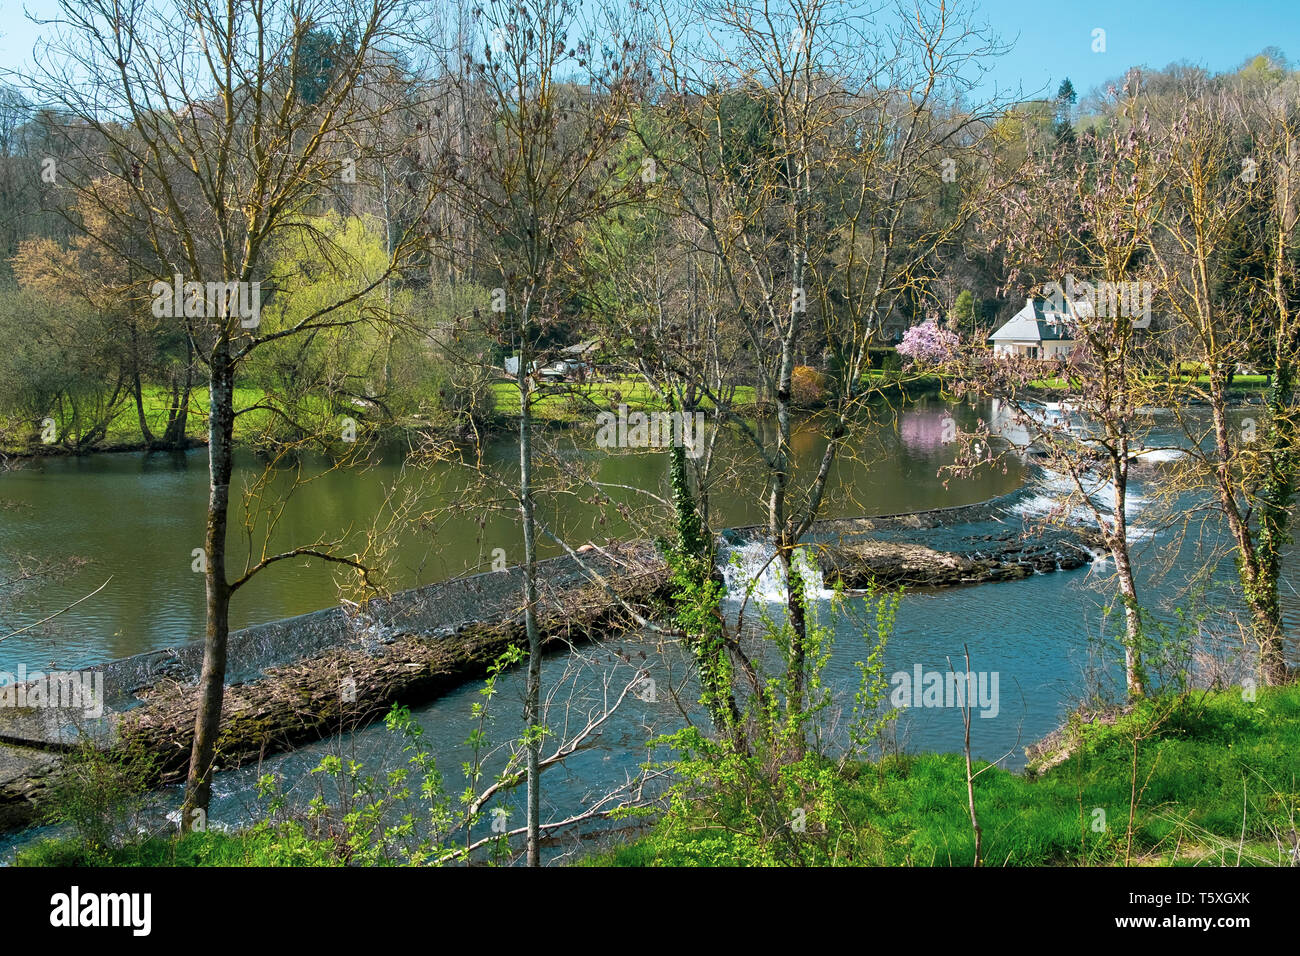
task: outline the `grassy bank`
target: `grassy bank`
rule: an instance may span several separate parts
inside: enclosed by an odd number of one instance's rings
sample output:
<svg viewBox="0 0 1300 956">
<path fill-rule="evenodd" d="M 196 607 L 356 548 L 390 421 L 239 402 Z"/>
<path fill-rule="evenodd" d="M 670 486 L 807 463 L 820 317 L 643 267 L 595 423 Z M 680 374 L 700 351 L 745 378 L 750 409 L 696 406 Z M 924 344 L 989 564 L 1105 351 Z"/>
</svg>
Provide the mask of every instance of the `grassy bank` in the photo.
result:
<svg viewBox="0 0 1300 956">
<path fill-rule="evenodd" d="M 1300 687 L 1260 690 L 1256 701 L 1244 700 L 1240 692 L 1198 693 L 1146 703 L 1118 719 L 1082 724 L 1050 769 L 1018 775 L 991 766 L 976 778 L 975 791 L 986 865 L 1276 865 L 1290 862 L 1300 815 Z M 974 855 L 963 758 L 955 753 L 889 757 L 877 763 L 849 766 L 840 779 L 839 806 L 855 845 L 837 847 L 838 862 L 859 865 L 970 866 Z M 31 866 L 270 866 L 335 865 L 341 862 L 332 844 L 311 839 L 293 823 L 229 832 L 198 833 L 172 840 L 158 839 L 92 853 L 72 837 L 43 841 L 19 852 L 16 863 Z M 659 822 L 637 840 L 585 860 L 585 866 L 729 866 L 753 863 L 752 850 L 723 822 L 688 816 Z"/>
<path fill-rule="evenodd" d="M 131 450 L 143 446 L 136 403 L 131 399 L 120 406 L 94 450 L 103 451 Z M 235 389 L 234 402 L 237 413 L 234 429 L 236 441 L 247 441 L 250 436 L 264 430 L 274 413 L 255 407 L 265 396 L 260 389 L 243 387 Z M 170 392 L 164 387 L 147 385 L 141 388 L 145 418 L 156 437 L 160 437 L 166 426 L 171 398 Z M 207 437 L 208 392 L 204 387 L 195 389 L 190 396 L 186 435 L 193 442 L 206 443 Z M 58 454 L 68 452 L 60 443 L 47 446 L 15 444 L 2 450 L 18 454 L 29 453 Z M 55 430 L 58 435 L 64 435 L 71 424 L 67 421 L 55 419 Z M 20 423 L 10 422 L 14 436 L 22 435 L 24 430 Z"/>
<path fill-rule="evenodd" d="M 643 380 L 620 380 L 579 385 L 570 383 L 544 386 L 534 405 L 534 419 L 544 425 L 590 424 L 597 409 L 612 409 L 623 403 L 632 411 L 664 411 L 667 406 Z M 929 375 L 919 376 L 891 369 L 872 369 L 864 374 L 863 385 L 886 399 L 934 394 L 942 391 L 942 379 Z M 260 388 L 242 387 L 235 390 L 236 415 L 234 430 L 235 443 L 246 443 L 276 424 L 277 416 L 268 409 L 257 407 L 266 395 Z M 89 451 L 127 451 L 144 447 L 135 401 L 121 403 L 103 438 Z M 518 389 L 514 382 L 502 380 L 490 385 L 493 409 L 488 422 L 489 429 L 512 427 L 518 407 Z M 62 444 L 26 444 L 31 424 L 9 420 L 0 433 L 8 432 L 12 440 L 0 452 L 16 455 L 69 453 Z M 165 430 L 171 396 L 165 387 L 146 385 L 142 391 L 145 418 L 157 437 Z M 192 444 L 206 443 L 208 398 L 205 386 L 191 392 L 186 434 Z M 1267 375 L 1237 375 L 1228 394 L 1239 400 L 1262 395 L 1268 387 Z M 757 411 L 755 387 L 739 386 L 733 396 L 734 406 L 749 418 Z M 1029 388 L 1041 392 L 1046 400 L 1066 390 L 1068 383 L 1057 377 L 1032 382 Z M 1185 376 L 1180 382 L 1193 394 L 1209 384 L 1207 375 L 1196 378 Z M 335 418 L 326 407 L 310 410 L 317 419 Z M 399 423 L 377 422 L 381 430 L 401 431 L 404 426 Z M 439 428 L 437 413 L 430 419 L 421 419 L 421 427 Z M 65 435 L 70 422 L 56 420 L 56 434 Z M 448 431 L 455 431 L 455 422 L 444 421 Z M 707 410 L 711 406 L 706 400 L 701 407 Z"/>
<path fill-rule="evenodd" d="M 666 411 L 668 406 L 644 381 L 620 381 L 544 386 L 533 407 L 534 416 L 538 421 L 563 424 L 590 423 L 596 411 L 613 409 L 625 403 L 630 411 Z M 864 383 L 886 396 L 907 395 L 912 396 L 937 392 L 941 389 L 941 380 L 933 376 L 905 376 L 897 371 L 870 370 L 864 377 Z M 492 389 L 497 415 L 512 419 L 518 407 L 518 388 L 514 382 L 502 381 L 493 384 Z M 745 413 L 756 411 L 756 389 L 752 386 L 738 386 L 732 397 L 733 407 Z M 700 406 L 704 411 L 712 407 L 712 403 L 705 399 Z"/>
<path fill-rule="evenodd" d="M 559 425 L 591 422 L 594 408 L 612 408 L 623 402 L 633 411 L 665 410 L 665 406 L 645 383 L 630 380 L 545 387 L 534 405 L 534 418 L 541 423 Z M 276 423 L 276 414 L 258 406 L 266 396 L 261 389 L 245 387 L 235 389 L 235 443 L 244 444 Z M 94 451 L 133 451 L 143 446 L 136 404 L 132 400 L 121 405 Z M 499 381 L 491 386 L 494 410 L 488 426 L 505 428 L 513 425 L 518 407 L 518 388 L 512 381 Z M 142 390 L 145 417 L 156 436 L 161 435 L 167 422 L 170 393 L 163 387 L 147 386 Z M 191 442 L 206 443 L 207 437 L 208 389 L 196 388 L 190 396 L 186 433 Z M 12 454 L 69 454 L 63 444 L 34 445 L 15 443 L 0 450 Z M 755 399 L 753 387 L 738 387 L 734 400 L 742 407 L 751 407 Z M 31 430 L 18 422 L 10 422 L 10 434 L 23 437 Z M 56 433 L 63 436 L 70 423 L 56 419 Z M 378 422 L 380 429 L 401 430 L 402 424 Z M 438 428 L 436 417 L 422 422 Z M 322 408 L 313 411 L 323 417 L 329 410 Z"/>
<path fill-rule="evenodd" d="M 1145 380 L 1152 385 L 1162 385 L 1172 389 L 1185 389 L 1192 397 L 1199 397 L 1205 393 L 1210 383 L 1210 377 L 1206 375 L 1193 376 L 1185 375 L 1178 378 L 1157 376 L 1144 376 Z M 1231 384 L 1227 390 L 1228 396 L 1236 398 L 1263 395 L 1270 386 L 1270 377 L 1266 375 L 1239 374 L 1234 376 Z M 1068 380 L 1059 376 L 1036 380 L 1030 383 L 1031 388 L 1053 393 L 1066 391 L 1069 387 Z"/>
<path fill-rule="evenodd" d="M 596 411 L 614 409 L 621 404 L 626 404 L 630 411 L 667 411 L 667 405 L 644 381 L 620 380 L 618 381 L 543 385 L 533 405 L 533 414 L 538 421 L 569 424 L 591 422 Z M 500 381 L 492 385 L 496 415 L 511 419 L 517 414 L 519 399 L 518 385 L 512 381 Z M 739 406 L 753 406 L 755 390 L 750 385 L 736 388 L 734 402 Z M 705 400 L 703 408 L 712 407 Z"/>
<path fill-rule="evenodd" d="M 19 866 L 48 867 L 252 867 L 329 866 L 341 865 L 330 844 L 308 838 L 297 825 L 285 824 L 275 827 L 252 828 L 237 832 L 208 831 L 170 839 L 156 837 L 120 847 L 91 851 L 74 837 L 45 840 L 20 851 L 15 862 Z"/>
<path fill-rule="evenodd" d="M 1138 747 L 1135 772 L 1133 738 L 1153 721 L 1161 704 L 1148 704 L 1110 724 L 1084 725 L 1071 755 L 1042 774 L 1017 775 L 992 767 L 975 779 L 975 797 L 986 865 L 1109 865 L 1129 863 L 1149 865 L 1273 865 L 1289 862 L 1300 814 L 1300 687 L 1259 691 L 1256 702 L 1243 701 L 1240 691 L 1185 696 Z M 975 858 L 963 757 L 952 754 L 891 757 L 877 764 L 851 766 L 843 785 L 841 811 L 859 844 L 848 855 L 859 865 L 969 866 Z M 751 850 L 726 829 L 725 820 L 671 825 L 664 821 L 642 839 L 589 860 L 589 864 L 611 866 L 722 866 L 746 863 Z"/>
</svg>

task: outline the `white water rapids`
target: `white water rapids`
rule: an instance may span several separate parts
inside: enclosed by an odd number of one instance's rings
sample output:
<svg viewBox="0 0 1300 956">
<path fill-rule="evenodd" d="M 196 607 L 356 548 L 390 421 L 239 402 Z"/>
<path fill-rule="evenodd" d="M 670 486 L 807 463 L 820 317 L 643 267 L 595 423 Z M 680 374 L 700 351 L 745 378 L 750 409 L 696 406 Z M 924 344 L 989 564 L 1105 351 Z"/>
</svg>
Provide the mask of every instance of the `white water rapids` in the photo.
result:
<svg viewBox="0 0 1300 956">
<path fill-rule="evenodd" d="M 750 592 L 753 600 L 768 603 L 782 603 L 786 602 L 787 584 L 781 563 L 774 557 L 775 550 L 764 541 L 752 541 L 743 544 L 725 547 L 719 554 L 719 567 L 727 587 L 728 601 L 740 602 Z M 794 563 L 805 583 L 808 599 L 813 600 L 829 598 L 833 592 L 825 586 L 821 569 L 807 547 L 801 547 L 795 550 Z"/>
</svg>

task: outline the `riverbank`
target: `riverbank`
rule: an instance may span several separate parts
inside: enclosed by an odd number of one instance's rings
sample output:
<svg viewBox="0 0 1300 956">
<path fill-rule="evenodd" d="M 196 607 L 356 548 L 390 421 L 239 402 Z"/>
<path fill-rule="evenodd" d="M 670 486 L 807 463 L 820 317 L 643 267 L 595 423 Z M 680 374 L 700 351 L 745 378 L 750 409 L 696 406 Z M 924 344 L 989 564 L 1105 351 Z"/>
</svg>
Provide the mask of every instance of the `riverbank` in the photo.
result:
<svg viewBox="0 0 1300 956">
<path fill-rule="evenodd" d="M 981 828 L 984 863 L 991 866 L 1279 866 L 1300 863 L 1295 817 L 1300 804 L 1300 686 L 1262 689 L 1249 701 L 1238 688 L 1155 700 L 1122 714 L 1097 715 L 1062 733 L 1072 741 L 1071 756 L 1040 773 L 1019 775 L 976 762 L 975 804 Z M 891 756 L 874 763 L 850 765 L 842 770 L 841 807 L 855 841 L 836 847 L 837 865 L 970 866 L 974 857 L 963 757 L 958 753 Z M 15 862 L 21 866 L 333 866 L 345 863 L 332 841 L 313 837 L 306 822 L 296 821 L 170 838 L 156 837 L 96 852 L 71 837 L 46 840 L 19 851 Z M 662 819 L 624 844 L 606 848 L 579 862 L 586 866 L 738 866 L 763 862 L 722 821 L 688 817 L 669 824 Z"/>
<path fill-rule="evenodd" d="M 13 421 L 0 434 L 28 434 L 25 441 L 0 445 L 0 456 L 20 460 L 50 457 L 153 451 L 182 451 L 207 444 L 207 390 L 201 386 L 191 392 L 185 440 L 179 448 L 151 448 L 141 437 L 138 411 L 133 401 L 123 404 L 106 427 L 103 438 L 83 446 L 58 440 L 48 441 Z M 502 380 L 489 385 L 490 407 L 481 410 L 476 429 L 467 429 L 463 416 L 437 411 L 388 419 L 369 419 L 364 406 L 331 415 L 327 409 L 313 409 L 314 417 L 334 421 L 350 415 L 376 442 L 405 441 L 415 431 L 450 440 L 465 440 L 472 434 L 504 434 L 517 428 L 518 389 L 514 381 Z M 630 380 L 543 385 L 533 405 L 534 422 L 542 428 L 566 428 L 592 425 L 597 410 L 626 405 L 630 411 L 649 412 L 667 410 L 665 405 L 645 382 Z M 912 399 L 944 392 L 944 382 L 939 376 L 910 374 L 897 370 L 872 369 L 865 374 L 863 384 L 882 400 Z M 266 396 L 260 389 L 244 387 L 235 389 L 236 420 L 234 438 L 237 447 L 251 446 L 256 438 L 274 430 L 280 419 L 262 405 Z M 1226 393 L 1233 406 L 1260 404 L 1269 386 L 1268 375 L 1237 375 Z M 172 395 L 160 386 L 146 386 L 143 392 L 145 418 L 156 433 L 163 431 Z M 770 411 L 751 386 L 738 386 L 733 397 L 733 410 L 753 421 Z M 1046 402 L 1068 398 L 1068 385 L 1063 379 L 1045 379 L 1030 384 L 1029 392 Z M 1205 404 L 1200 396 L 1209 378 L 1186 376 L 1167 385 L 1187 389 L 1193 396 L 1189 404 Z M 68 423 L 55 421 L 53 435 L 64 436 Z M 819 408 L 815 402 L 800 410 L 813 415 Z M 706 399 L 700 408 L 712 407 Z"/>
<path fill-rule="evenodd" d="M 1068 742 L 1069 754 L 1041 772 L 1019 775 L 976 761 L 975 804 L 982 833 L 982 860 L 988 866 L 1125 865 L 1180 866 L 1282 866 L 1300 864 L 1300 782 L 1300 687 L 1293 685 L 1245 694 L 1238 688 L 1149 700 L 1127 712 L 1099 714 L 1062 730 L 1057 745 Z M 876 763 L 851 765 L 843 771 L 834 826 L 845 835 L 830 856 L 813 854 L 809 862 L 843 865 L 970 866 L 974 861 L 974 841 L 967 798 L 965 762 L 961 754 L 892 755 Z M 763 863 L 763 849 L 739 835 L 746 829 L 699 809 L 661 820 L 652 831 L 629 844 L 608 849 L 585 862 L 599 866 L 743 866 Z M 817 845 L 817 823 L 809 812 L 810 849 Z"/>
<path fill-rule="evenodd" d="M 26 441 L 0 446 L 0 456 L 22 459 L 148 451 L 179 451 L 207 445 L 207 390 L 199 387 L 191 393 L 184 446 L 177 448 L 152 448 L 142 439 L 136 405 L 127 402 L 115 415 L 100 440 L 86 445 L 69 445 L 60 440 L 45 441 L 33 432 Z M 567 428 L 593 425 L 596 411 L 626 405 L 631 412 L 666 411 L 666 406 L 644 382 L 625 380 L 582 384 L 566 383 L 543 386 L 533 405 L 534 422 L 541 428 Z M 370 437 L 379 442 L 404 441 L 415 431 L 454 441 L 471 437 L 463 417 L 432 411 L 424 415 L 368 420 L 364 408 L 350 410 L 359 434 L 368 428 Z M 237 447 L 249 446 L 278 422 L 273 414 L 261 406 L 266 394 L 255 388 L 235 389 L 236 416 L 234 438 Z M 490 385 L 491 408 L 484 409 L 478 426 L 483 434 L 503 434 L 517 430 L 518 388 L 511 380 Z M 912 398 L 940 392 L 941 382 L 933 376 L 916 377 L 876 370 L 869 373 L 871 385 L 881 398 Z M 170 396 L 163 388 L 145 388 L 145 417 L 158 433 L 165 424 Z M 754 421 L 768 410 L 756 398 L 753 386 L 739 386 L 733 397 L 733 410 Z M 55 421 L 53 435 L 58 436 L 66 433 L 67 423 Z M 16 436 L 24 431 L 18 422 L 6 430 Z M 344 412 L 332 417 L 317 409 L 317 417 L 342 419 Z M 700 406 L 706 410 L 711 407 L 707 400 Z M 814 414 L 815 405 L 803 410 Z"/>
</svg>

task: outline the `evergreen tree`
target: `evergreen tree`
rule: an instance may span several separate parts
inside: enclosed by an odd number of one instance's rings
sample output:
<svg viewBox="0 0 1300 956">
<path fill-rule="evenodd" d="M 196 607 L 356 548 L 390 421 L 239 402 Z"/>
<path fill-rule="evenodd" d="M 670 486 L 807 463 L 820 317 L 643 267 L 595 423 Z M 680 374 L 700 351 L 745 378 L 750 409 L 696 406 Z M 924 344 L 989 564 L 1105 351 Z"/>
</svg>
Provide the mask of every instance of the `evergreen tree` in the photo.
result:
<svg viewBox="0 0 1300 956">
<path fill-rule="evenodd" d="M 1077 100 L 1077 94 L 1068 76 L 1061 83 L 1055 98 L 1055 123 L 1053 128 L 1057 143 L 1073 145 L 1076 139 L 1073 123 L 1073 108 Z"/>
</svg>

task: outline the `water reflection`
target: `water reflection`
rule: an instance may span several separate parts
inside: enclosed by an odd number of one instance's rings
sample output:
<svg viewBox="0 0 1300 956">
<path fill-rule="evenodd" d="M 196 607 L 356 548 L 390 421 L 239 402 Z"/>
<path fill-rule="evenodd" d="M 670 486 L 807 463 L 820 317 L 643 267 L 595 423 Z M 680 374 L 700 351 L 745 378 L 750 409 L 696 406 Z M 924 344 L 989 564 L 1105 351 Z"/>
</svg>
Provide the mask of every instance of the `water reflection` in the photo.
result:
<svg viewBox="0 0 1300 956">
<path fill-rule="evenodd" d="M 41 628 L 0 643 L 0 669 L 14 670 L 17 665 L 75 667 L 198 639 L 203 631 L 203 579 L 193 569 L 193 550 L 203 543 L 207 492 L 206 449 L 176 454 L 123 454 L 40 460 L 0 478 L 0 554 L 33 555 L 57 562 L 82 557 L 88 565 L 40 590 L 39 601 L 3 611 L 4 626 L 23 627 L 91 592 L 112 575 L 107 589 Z M 417 494 L 430 520 L 399 528 L 392 541 L 389 586 L 400 590 L 487 568 L 497 547 L 511 564 L 519 560 L 517 513 L 499 489 L 477 490 L 467 470 L 447 463 L 419 473 L 404 468 L 401 453 L 391 452 L 368 469 L 327 472 L 318 461 L 312 481 L 294 492 L 267 546 L 274 550 L 339 536 L 348 550 L 359 550 L 376 516 L 386 517 L 390 495 Z M 915 439 L 910 421 L 934 422 L 949 413 L 946 404 L 925 400 L 904 409 L 902 435 L 894 409 L 882 403 L 846 447 L 832 473 L 824 511 L 827 516 L 890 513 L 980 501 L 1016 486 L 1020 472 L 989 472 L 945 487 L 935 472 L 951 458 L 951 448 Z M 665 511 L 634 489 L 668 497 L 667 456 L 660 450 L 605 450 L 596 447 L 590 429 L 538 433 L 538 454 L 573 470 L 565 490 L 579 492 L 590 482 L 601 481 L 616 506 L 594 505 L 581 494 L 541 495 L 538 513 L 550 528 L 576 543 L 653 535 L 667 527 Z M 278 564 L 240 590 L 231 608 L 233 628 L 286 617 L 334 605 L 339 595 L 337 568 L 297 561 Z M 711 497 L 711 521 L 718 528 L 755 524 L 766 517 L 762 468 L 749 441 L 726 432 L 719 440 L 719 472 Z M 826 442 L 819 429 L 803 422 L 792 438 L 797 481 L 807 481 L 820 463 Z M 484 451 L 487 466 L 508 483 L 517 470 L 518 446 L 508 437 L 491 442 Z M 262 471 L 251 455 L 239 454 L 232 484 L 232 501 Z M 238 521 L 232 517 L 230 566 L 239 569 L 251 549 Z M 974 411 L 962 405 L 951 411 L 958 422 L 972 422 Z M 294 476 L 288 471 L 272 481 L 272 491 L 285 490 Z M 541 556 L 561 554 L 560 546 L 542 537 Z M 253 535 L 252 553 L 260 553 L 262 540 Z"/>
</svg>

